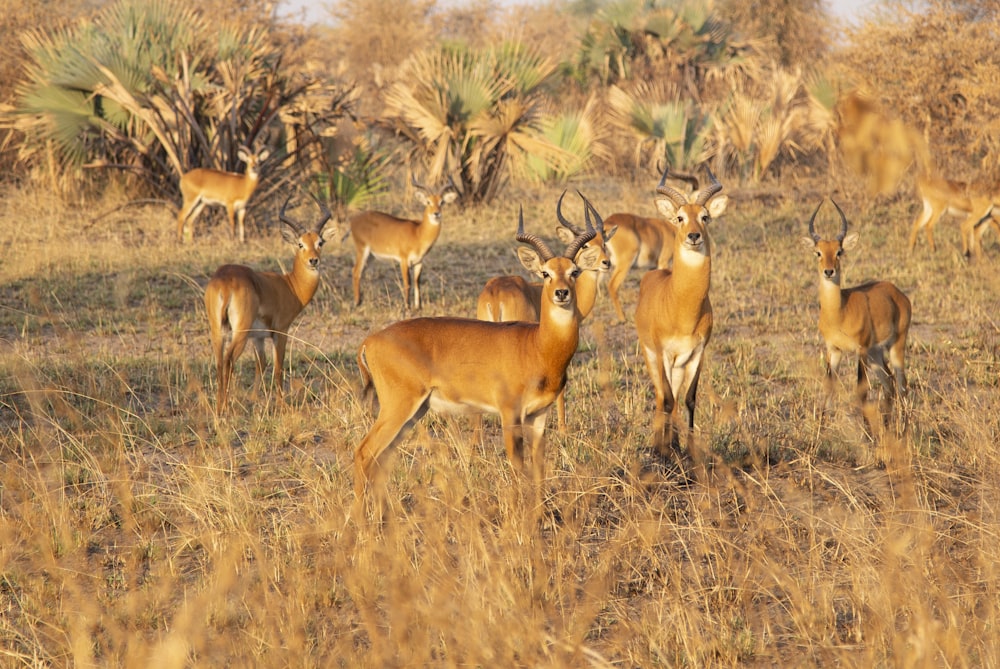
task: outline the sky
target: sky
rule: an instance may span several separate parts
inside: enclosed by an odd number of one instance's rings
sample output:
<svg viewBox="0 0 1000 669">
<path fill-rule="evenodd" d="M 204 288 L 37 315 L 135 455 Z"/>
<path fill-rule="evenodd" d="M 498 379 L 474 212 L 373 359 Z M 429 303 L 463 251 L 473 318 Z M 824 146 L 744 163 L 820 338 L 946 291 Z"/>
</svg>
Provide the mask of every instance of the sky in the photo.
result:
<svg viewBox="0 0 1000 669">
<path fill-rule="evenodd" d="M 328 8 L 331 3 L 330 0 L 279 0 L 281 6 L 285 7 L 287 12 L 297 14 L 305 9 L 306 21 L 325 21 L 329 15 Z M 835 16 L 852 22 L 868 12 L 877 0 L 824 0 Z M 502 2 L 508 3 L 521 2 L 530 3 L 530 0 L 498 0 Z"/>
</svg>

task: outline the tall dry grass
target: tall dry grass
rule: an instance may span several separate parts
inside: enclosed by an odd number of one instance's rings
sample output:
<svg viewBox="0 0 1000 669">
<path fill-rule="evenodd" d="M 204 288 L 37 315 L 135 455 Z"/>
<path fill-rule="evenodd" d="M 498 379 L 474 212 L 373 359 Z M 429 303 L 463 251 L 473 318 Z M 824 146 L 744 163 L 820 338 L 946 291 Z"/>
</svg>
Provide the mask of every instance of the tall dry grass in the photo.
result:
<svg viewBox="0 0 1000 669">
<path fill-rule="evenodd" d="M 837 197 L 862 234 L 861 249 L 844 260 L 849 283 L 876 276 L 893 280 L 912 298 L 915 316 L 908 353 L 911 388 L 906 436 L 872 445 L 848 399 L 853 370 L 843 369 L 835 414 L 820 422 L 821 369 L 815 265 L 797 242 L 816 199 L 802 191 L 759 201 L 735 191 L 728 215 L 714 223 L 714 331 L 699 405 L 698 438 L 712 450 L 710 477 L 697 482 L 657 462 L 648 448 L 651 395 L 631 323 L 616 324 L 609 303 L 599 300 L 570 371 L 568 432 L 547 438 L 547 476 L 538 503 L 506 465 L 495 422 L 478 444 L 462 419 L 427 417 L 398 452 L 389 485 L 392 513 L 382 526 L 346 522 L 352 496 L 352 451 L 372 421 L 355 397 L 354 350 L 366 332 L 401 317 L 397 267 L 373 261 L 366 274 L 366 304 L 350 308 L 350 245 L 327 244 L 320 292 L 293 328 L 286 404 L 250 397 L 250 356 L 243 358 L 230 418 L 214 418 L 212 366 L 199 289 L 217 265 L 237 260 L 261 268 L 287 267 L 292 255 L 271 226 L 237 247 L 218 223 L 190 247 L 173 243 L 170 211 L 127 209 L 92 222 L 89 215 L 117 202 L 67 209 L 43 192 L 7 191 L 0 198 L 0 370 L 0 655 L 4 666 L 531 666 L 571 667 L 740 666 L 1000 666 L 998 575 L 998 281 L 992 264 L 967 267 L 958 250 L 957 224 L 943 224 L 939 254 L 903 252 L 915 202 Z M 511 237 L 517 203 L 524 203 L 529 229 L 551 235 L 557 191 L 519 192 L 500 206 L 446 213 L 442 237 L 424 265 L 425 314 L 473 314 L 477 291 L 490 275 L 517 269 Z M 578 184 L 603 214 L 625 209 L 652 215 L 651 184 L 597 181 Z M 636 276 L 622 293 L 627 304 L 635 305 Z M 987 236 L 986 255 L 1000 255 L 996 238 Z M 412 214 L 387 196 L 381 207 Z"/>
</svg>

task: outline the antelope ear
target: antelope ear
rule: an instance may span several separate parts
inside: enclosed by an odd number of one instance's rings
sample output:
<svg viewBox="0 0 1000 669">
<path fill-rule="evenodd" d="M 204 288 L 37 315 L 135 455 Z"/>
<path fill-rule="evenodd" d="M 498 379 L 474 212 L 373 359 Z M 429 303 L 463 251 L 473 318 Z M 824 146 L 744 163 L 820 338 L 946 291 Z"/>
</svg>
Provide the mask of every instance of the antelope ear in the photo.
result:
<svg viewBox="0 0 1000 669">
<path fill-rule="evenodd" d="M 842 242 L 842 248 L 845 250 L 850 250 L 856 246 L 859 240 L 859 232 L 852 232 L 847 235 Z"/>
<path fill-rule="evenodd" d="M 425 206 L 429 206 L 431 204 L 431 200 L 425 192 L 421 190 L 416 190 L 415 195 L 419 202 Z"/>
<path fill-rule="evenodd" d="M 804 236 L 799 238 L 802 246 L 810 250 L 815 249 L 815 242 L 812 238 L 807 236 Z"/>
<path fill-rule="evenodd" d="M 614 225 L 610 230 L 606 230 L 604 236 L 604 241 L 606 242 L 610 240 L 612 236 L 616 233 L 618 229 L 618 225 Z"/>
<path fill-rule="evenodd" d="M 458 198 L 458 193 L 454 191 L 447 191 L 442 197 L 442 202 L 448 204 L 452 203 Z"/>
<path fill-rule="evenodd" d="M 722 215 L 725 211 L 728 204 L 728 195 L 717 195 L 708 202 L 706 206 L 712 218 L 716 218 Z"/>
<path fill-rule="evenodd" d="M 248 150 L 244 147 L 238 148 L 237 157 L 241 160 L 245 162 L 249 162 L 250 154 Z"/>
<path fill-rule="evenodd" d="M 567 228 L 563 226 L 556 226 L 556 235 L 563 243 L 568 244 L 574 240 L 576 235 L 572 231 Z"/>
<path fill-rule="evenodd" d="M 321 237 L 325 242 L 332 238 L 337 234 L 339 226 L 339 222 L 335 222 L 332 220 L 328 221 L 322 231 Z"/>
<path fill-rule="evenodd" d="M 291 244 L 296 245 L 299 237 L 297 233 L 289 226 L 283 224 L 281 230 L 282 238 L 287 242 Z"/>
<path fill-rule="evenodd" d="M 542 264 L 538 255 L 535 251 L 527 247 L 521 247 L 516 248 L 516 253 L 522 264 L 530 273 L 541 276 L 542 272 Z"/>
<path fill-rule="evenodd" d="M 660 215 L 664 218 L 671 221 L 676 218 L 677 212 L 677 206 L 670 198 L 664 197 L 660 197 L 655 200 L 655 204 Z"/>
<path fill-rule="evenodd" d="M 578 268 L 585 271 L 597 269 L 600 263 L 600 257 L 601 251 L 600 247 L 595 245 L 585 248 L 582 252 L 578 253 L 575 262 Z"/>
</svg>

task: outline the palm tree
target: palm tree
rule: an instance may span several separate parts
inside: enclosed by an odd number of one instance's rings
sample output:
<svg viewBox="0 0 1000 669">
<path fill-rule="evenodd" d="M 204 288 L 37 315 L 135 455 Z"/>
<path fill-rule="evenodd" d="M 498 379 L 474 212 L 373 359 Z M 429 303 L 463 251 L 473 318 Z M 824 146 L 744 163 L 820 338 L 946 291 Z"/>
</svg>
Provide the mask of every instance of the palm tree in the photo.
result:
<svg viewBox="0 0 1000 669">
<path fill-rule="evenodd" d="M 498 46 L 477 50 L 461 46 L 446 46 L 417 53 L 404 63 L 399 77 L 386 93 L 386 111 L 380 121 L 396 130 L 410 145 L 410 162 L 422 164 L 430 182 L 441 182 L 456 175 L 461 199 L 466 202 L 487 202 L 493 200 L 506 178 L 532 178 L 529 158 L 540 160 L 554 169 L 563 169 L 568 159 L 564 151 L 544 137 L 541 131 L 546 98 L 542 86 L 555 71 L 555 63 L 516 42 L 507 42 Z"/>
<path fill-rule="evenodd" d="M 690 170 L 711 156 L 712 150 L 710 140 L 713 127 L 712 117 L 691 101 L 682 98 L 676 85 L 659 83 L 645 84 L 633 86 L 629 92 L 614 85 L 608 92 L 611 123 L 635 137 L 635 165 L 651 164 L 663 158 L 673 167 L 683 170 Z"/>
<path fill-rule="evenodd" d="M 307 149 L 333 121 L 349 112 L 350 97 L 338 86 L 310 79 L 294 80 L 281 69 L 282 52 L 274 43 L 266 22 L 212 24 L 199 13 L 177 2 L 122 0 L 105 8 L 95 21 L 49 33 L 32 32 L 24 40 L 28 52 L 27 75 L 19 89 L 15 112 L 27 137 L 26 150 L 42 156 L 51 151 L 69 175 L 78 175 L 83 164 L 126 171 L 160 194 L 176 195 L 178 177 L 194 166 L 237 170 L 239 146 L 257 144 L 270 134 L 297 140 L 287 151 L 272 150 L 272 163 L 289 162 L 289 152 L 307 154 Z"/>
</svg>

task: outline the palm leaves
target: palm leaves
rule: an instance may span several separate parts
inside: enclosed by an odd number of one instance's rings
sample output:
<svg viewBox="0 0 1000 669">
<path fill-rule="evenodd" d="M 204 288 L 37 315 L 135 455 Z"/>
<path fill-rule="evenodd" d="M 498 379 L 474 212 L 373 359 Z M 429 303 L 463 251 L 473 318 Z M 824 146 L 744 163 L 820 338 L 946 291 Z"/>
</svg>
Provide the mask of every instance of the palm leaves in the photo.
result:
<svg viewBox="0 0 1000 669">
<path fill-rule="evenodd" d="M 161 192 L 174 193 L 178 176 L 196 165 L 237 170 L 239 145 L 253 145 L 264 133 L 295 138 L 289 152 L 305 151 L 333 121 L 348 112 L 339 88 L 307 78 L 296 84 L 280 69 L 281 52 L 263 25 L 210 24 L 183 4 L 165 0 L 123 0 L 107 7 L 92 23 L 47 34 L 29 33 L 25 39 L 28 75 L 19 90 L 16 113 L 27 138 L 26 152 L 44 153 L 52 148 L 70 173 L 84 163 L 112 166 L 136 175 Z M 326 100 L 322 105 L 309 100 L 319 95 Z"/>
<path fill-rule="evenodd" d="M 563 151 L 546 139 L 541 132 L 544 97 L 540 88 L 556 69 L 554 63 L 517 43 L 510 42 L 480 51 L 459 46 L 434 49 L 417 53 L 403 64 L 401 77 L 387 92 L 384 120 L 411 142 L 411 161 L 423 162 L 430 181 L 439 182 L 457 173 L 462 199 L 466 201 L 491 201 L 505 178 L 531 175 L 529 158 L 533 157 L 555 168 L 562 168 L 567 159 Z"/>
<path fill-rule="evenodd" d="M 680 169 L 691 169 L 709 156 L 709 140 L 713 126 L 712 118 L 693 103 L 682 99 L 674 86 L 667 84 L 640 84 L 629 92 L 614 86 L 609 89 L 608 98 L 612 123 L 631 134 L 636 140 L 634 152 L 636 166 L 645 163 L 648 158 L 652 158 L 651 163 L 665 157 L 672 166 Z"/>
</svg>

